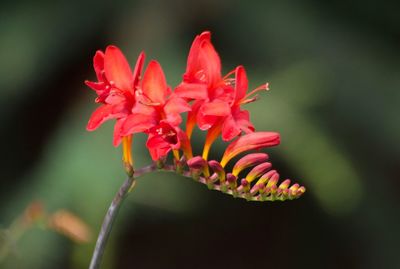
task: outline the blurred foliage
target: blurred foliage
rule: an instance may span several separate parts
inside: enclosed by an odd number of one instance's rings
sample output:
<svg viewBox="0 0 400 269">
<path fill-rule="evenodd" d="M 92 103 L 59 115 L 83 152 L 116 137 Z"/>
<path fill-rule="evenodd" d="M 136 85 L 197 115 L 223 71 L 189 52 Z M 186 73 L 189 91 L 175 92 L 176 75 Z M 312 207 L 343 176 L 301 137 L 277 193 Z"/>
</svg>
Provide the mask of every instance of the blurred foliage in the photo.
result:
<svg viewBox="0 0 400 269">
<path fill-rule="evenodd" d="M 163 66 L 170 85 L 177 85 L 185 69 L 186 57 L 193 37 L 205 29 L 213 31 L 213 41 L 222 58 L 225 72 L 242 63 L 246 67 L 252 88 L 268 80 L 272 90 L 263 94 L 259 101 L 248 106 L 257 130 L 273 130 L 281 133 L 282 145 L 269 151 L 272 161 L 283 177 L 293 178 L 307 186 L 308 192 L 299 200 L 285 203 L 257 204 L 236 200 L 174 175 L 161 173 L 147 175 L 140 179 L 134 193 L 126 201 L 114 228 L 103 268 L 188 268 L 246 267 L 289 268 L 396 268 L 400 266 L 397 256 L 400 237 L 399 194 L 400 127 L 399 26 L 398 6 L 388 3 L 377 5 L 367 1 L 340 2 L 300 1 L 204 1 L 190 2 L 176 1 L 116 1 L 54 2 L 4 1 L 0 10 L 0 98 L 2 147 L 0 227 L 7 228 L 32 200 L 40 199 L 51 212 L 63 207 L 75 213 L 97 234 L 107 208 L 124 177 L 120 161 L 120 149 L 111 145 L 112 123 L 108 123 L 94 133 L 85 132 L 85 125 L 94 107 L 94 94 L 81 82 L 94 76 L 91 63 L 95 51 L 111 43 L 120 46 L 132 63 L 140 51 L 145 49 L 148 59 L 157 58 Z M 0 268 L 87 268 L 95 244 L 77 245 L 55 233 L 33 228 L 23 235 L 16 246 L 16 252 L 4 261 Z M 137 167 L 150 161 L 144 145 L 145 136 L 133 138 Z M 226 144 L 220 142 L 211 150 L 212 157 L 220 157 Z M 237 255 L 250 245 L 250 255 Z M 203 135 L 196 132 L 195 139 L 204 139 Z"/>
</svg>

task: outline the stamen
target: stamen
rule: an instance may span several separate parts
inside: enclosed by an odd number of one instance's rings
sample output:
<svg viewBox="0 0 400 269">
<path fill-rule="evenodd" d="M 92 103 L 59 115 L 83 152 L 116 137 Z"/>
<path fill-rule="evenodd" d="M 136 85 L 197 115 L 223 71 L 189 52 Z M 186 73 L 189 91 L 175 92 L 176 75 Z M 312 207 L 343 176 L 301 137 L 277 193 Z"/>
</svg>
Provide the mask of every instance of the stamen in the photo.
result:
<svg viewBox="0 0 400 269">
<path fill-rule="evenodd" d="M 253 95 L 258 92 L 263 90 L 268 91 L 269 89 L 269 83 L 266 83 L 262 85 L 253 90 L 249 93 L 243 98 L 244 100 L 251 97 Z"/>
</svg>

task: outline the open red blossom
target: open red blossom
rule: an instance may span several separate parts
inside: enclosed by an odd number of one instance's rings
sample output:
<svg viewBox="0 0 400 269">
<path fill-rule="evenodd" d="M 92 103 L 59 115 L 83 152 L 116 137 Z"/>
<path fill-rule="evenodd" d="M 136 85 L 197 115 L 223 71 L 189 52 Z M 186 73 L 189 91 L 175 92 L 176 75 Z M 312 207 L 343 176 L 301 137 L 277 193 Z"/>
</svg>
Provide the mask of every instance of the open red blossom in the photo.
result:
<svg viewBox="0 0 400 269">
<path fill-rule="evenodd" d="M 121 133 L 121 127 L 127 116 L 131 115 L 136 103 L 136 93 L 139 82 L 140 76 L 143 66 L 145 56 L 143 52 L 138 57 L 133 74 L 128 62 L 120 50 L 115 46 L 107 46 L 105 53 L 97 51 L 93 59 L 93 63 L 97 78 L 97 82 L 88 81 L 84 82 L 90 87 L 95 90 L 98 96 L 95 102 L 103 104 L 94 111 L 90 118 L 87 126 L 87 130 L 92 131 L 98 128 L 105 120 L 113 119 L 117 120 L 114 130 L 114 146 L 119 144 L 123 136 Z M 146 122 L 143 115 L 138 115 L 137 120 L 141 119 L 142 124 L 140 131 L 144 130 L 151 127 Z"/>
<path fill-rule="evenodd" d="M 191 111 L 188 116 L 187 131 L 189 138 L 196 122 L 200 129 L 205 130 L 209 129 L 220 117 L 229 115 L 230 111 L 229 104 L 233 98 L 232 94 L 234 90 L 229 79 L 221 77 L 221 62 L 219 56 L 211 42 L 211 36 L 210 32 L 204 32 L 197 36 L 193 42 L 188 56 L 186 72 L 183 76 L 183 81 L 175 90 L 175 94 L 189 100 L 194 100 Z"/>
<path fill-rule="evenodd" d="M 250 120 L 248 111 L 241 109 L 241 105 L 255 100 L 257 98 L 248 98 L 257 91 L 268 88 L 264 85 L 256 89 L 247 96 L 246 93 L 248 86 L 248 82 L 245 70 L 242 66 L 238 66 L 235 70 L 230 72 L 224 77 L 221 76 L 221 66 L 220 59 L 211 42 L 211 36 L 210 32 L 204 32 L 196 37 L 189 52 L 186 71 L 183 77 L 183 82 L 176 88 L 175 93 L 180 96 L 194 101 L 192 105 L 192 111 L 188 114 L 187 129 L 187 133 L 189 137 L 196 122 L 201 130 L 215 129 L 209 134 L 207 143 L 211 144 L 222 131 L 222 140 L 229 141 L 243 133 L 249 133 L 254 131 L 254 127 Z M 235 74 L 235 78 L 230 78 L 231 74 Z"/>
<path fill-rule="evenodd" d="M 165 156 L 173 149 L 180 149 L 180 140 L 178 139 L 178 135 L 179 129 L 175 127 L 175 128 L 166 122 L 161 122 L 161 123 L 151 128 L 148 132 L 149 135 L 146 144 L 147 147 L 153 160 L 155 161 Z"/>
<path fill-rule="evenodd" d="M 180 123 L 182 122 L 181 113 L 189 111 L 190 107 L 184 99 L 172 93 L 166 82 L 165 76 L 159 63 L 153 60 L 149 64 L 144 74 L 140 93 L 138 96 L 138 103 L 134 109 L 133 114 L 129 115 L 121 126 L 121 131 L 122 135 L 128 135 L 137 127 L 139 122 L 137 114 L 140 114 L 146 126 L 150 126 L 145 132 L 149 133 L 148 147 L 153 158 L 157 158 L 165 156 L 171 148 L 175 148 L 180 143 L 177 135 Z M 157 150 L 157 144 L 160 147 Z M 165 146 L 169 143 L 169 147 Z"/>
</svg>

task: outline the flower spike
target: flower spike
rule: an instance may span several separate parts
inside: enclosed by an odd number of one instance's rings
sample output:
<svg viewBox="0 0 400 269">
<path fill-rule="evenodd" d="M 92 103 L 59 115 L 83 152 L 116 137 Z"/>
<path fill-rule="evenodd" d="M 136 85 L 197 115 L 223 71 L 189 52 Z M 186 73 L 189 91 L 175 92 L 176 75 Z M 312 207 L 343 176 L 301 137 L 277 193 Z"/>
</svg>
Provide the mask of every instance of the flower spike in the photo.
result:
<svg viewBox="0 0 400 269">
<path fill-rule="evenodd" d="M 96 52 L 93 59 L 93 67 L 98 81 L 85 81 L 86 85 L 94 90 L 97 95 L 95 102 L 100 105 L 92 114 L 87 125 L 87 131 L 93 131 L 110 118 L 115 120 L 113 140 L 114 146 L 118 146 L 122 140 L 123 164 L 129 177 L 123 184 L 114 199 L 106 215 L 95 249 L 90 268 L 99 268 L 102 254 L 113 222 L 123 200 L 135 185 L 138 176 L 157 170 L 173 172 L 179 175 L 191 178 L 205 185 L 211 190 L 216 190 L 249 201 L 280 201 L 298 199 L 307 189 L 297 183 L 292 184 L 289 178 L 279 183 L 279 174 L 268 161 L 269 157 L 266 153 L 251 153 L 250 151 L 278 145 L 280 141 L 279 132 L 255 132 L 255 127 L 250 120 L 250 113 L 241 106 L 257 101 L 259 92 L 268 90 L 268 82 L 247 93 L 249 82 L 244 66 L 239 65 L 224 76 L 221 72 L 222 68 L 221 59 L 211 41 L 211 32 L 205 31 L 195 37 L 189 52 L 186 69 L 181 83 L 173 89 L 169 86 L 161 65 L 155 60 L 150 61 L 142 77 L 145 61 L 145 52 L 139 54 L 133 72 L 127 60 L 119 48 L 112 45 Z M 134 170 L 131 148 L 133 137 L 137 133 L 147 134 L 146 146 L 154 163 Z M 231 142 L 226 148 L 220 161 L 208 160 L 211 147 L 218 138 Z M 202 131 L 208 132 L 200 154 L 192 151 L 202 145 L 192 146 L 192 134 L 196 126 Z M 235 163 L 232 170 L 227 166 L 228 162 L 242 153 L 247 153 Z M 186 111 L 188 117 L 181 117 Z M 172 159 L 172 164 L 167 163 Z"/>
<path fill-rule="evenodd" d="M 269 161 L 269 155 L 262 152 L 252 153 L 251 151 L 279 145 L 281 136 L 276 132 L 256 131 L 250 120 L 250 113 L 241 107 L 256 100 L 258 92 L 269 90 L 268 82 L 249 91 L 249 80 L 244 67 L 239 65 L 225 75 L 221 73 L 222 68 L 221 59 L 211 40 L 211 32 L 205 31 L 195 37 L 189 52 L 186 69 L 181 83 L 175 88 L 170 87 L 160 63 L 152 59 L 145 69 L 145 52 L 139 54 L 133 70 L 120 49 L 113 45 L 109 46 L 103 51 L 97 51 L 93 59 L 93 66 L 97 80 L 84 82 L 97 93 L 96 103 L 100 105 L 93 113 L 86 128 L 91 131 L 96 130 L 105 120 L 116 119 L 113 143 L 116 147 L 122 140 L 123 163 L 129 176 L 137 175 L 133 168 L 133 158 L 131 152 L 133 133 L 143 133 L 147 135 L 146 146 L 154 163 L 154 168 L 171 171 L 190 177 L 212 189 L 251 201 L 273 201 L 299 198 L 306 190 L 304 187 L 287 179 L 279 183 L 280 176 Z M 231 141 L 226 148 L 220 161 L 208 159 L 211 147 L 219 137 L 224 141 Z M 193 153 L 192 132 L 196 126 L 202 131 L 207 132 L 201 153 Z M 229 170 L 227 165 L 230 161 L 243 153 L 245 153 Z M 186 123 L 181 115 L 187 111 Z M 168 163 L 170 153 L 174 164 Z"/>
</svg>

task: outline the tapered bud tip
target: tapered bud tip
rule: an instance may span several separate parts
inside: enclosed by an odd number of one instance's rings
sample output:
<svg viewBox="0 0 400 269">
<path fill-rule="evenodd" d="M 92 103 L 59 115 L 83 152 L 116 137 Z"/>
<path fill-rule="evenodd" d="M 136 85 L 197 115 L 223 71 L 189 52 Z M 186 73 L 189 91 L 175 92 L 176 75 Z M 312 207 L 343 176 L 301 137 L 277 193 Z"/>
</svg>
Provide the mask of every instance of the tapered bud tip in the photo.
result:
<svg viewBox="0 0 400 269">
<path fill-rule="evenodd" d="M 249 186 L 250 183 L 244 178 L 242 179 L 241 180 L 241 184 L 244 188 L 245 187 Z"/>
<path fill-rule="evenodd" d="M 279 186 L 280 189 L 287 189 L 289 186 L 291 182 L 289 179 L 287 179 L 283 181 Z"/>
<path fill-rule="evenodd" d="M 195 169 L 199 169 L 200 170 L 204 168 L 207 164 L 206 160 L 205 160 L 200 156 L 196 156 L 187 161 L 187 166 L 188 164 L 189 168 Z"/>
<path fill-rule="evenodd" d="M 250 182 L 251 182 L 256 178 L 260 177 L 260 176 L 268 171 L 272 166 L 272 164 L 268 162 L 264 162 L 266 163 L 262 163 L 256 166 L 250 171 L 246 177 L 246 179 Z"/>
<path fill-rule="evenodd" d="M 221 165 L 218 161 L 212 160 L 211 159 L 208 163 L 209 166 L 214 172 L 219 173 L 224 171 L 223 167 Z"/>
<path fill-rule="evenodd" d="M 293 184 L 289 189 L 292 195 L 297 193 L 298 188 L 299 190 L 300 185 L 296 183 L 297 184 Z"/>
<path fill-rule="evenodd" d="M 234 166 L 232 172 L 234 175 L 238 175 L 241 171 L 251 166 L 254 166 L 259 164 L 267 160 L 269 157 L 267 154 L 263 153 L 251 153 L 253 154 L 248 154 L 241 158 Z"/>
<path fill-rule="evenodd" d="M 270 187 L 275 186 L 275 188 L 277 183 L 279 180 L 279 175 L 278 173 L 274 173 L 271 177 L 269 181 L 268 182 L 267 187 Z"/>
<path fill-rule="evenodd" d="M 221 163 L 223 167 L 234 157 L 243 152 L 261 148 L 274 146 L 280 144 L 280 138 L 279 133 L 271 132 L 252 132 L 254 133 L 249 133 L 240 137 L 228 145 L 222 158 Z"/>
<path fill-rule="evenodd" d="M 297 191 L 297 195 L 300 196 L 306 192 L 306 188 L 304 186 L 300 187 Z"/>
<path fill-rule="evenodd" d="M 230 173 L 229 172 L 226 176 L 226 180 L 230 183 L 232 183 L 236 181 L 237 179 L 237 177 Z"/>
</svg>

